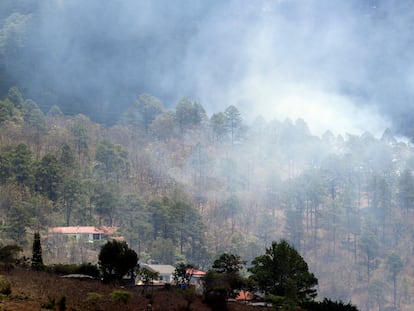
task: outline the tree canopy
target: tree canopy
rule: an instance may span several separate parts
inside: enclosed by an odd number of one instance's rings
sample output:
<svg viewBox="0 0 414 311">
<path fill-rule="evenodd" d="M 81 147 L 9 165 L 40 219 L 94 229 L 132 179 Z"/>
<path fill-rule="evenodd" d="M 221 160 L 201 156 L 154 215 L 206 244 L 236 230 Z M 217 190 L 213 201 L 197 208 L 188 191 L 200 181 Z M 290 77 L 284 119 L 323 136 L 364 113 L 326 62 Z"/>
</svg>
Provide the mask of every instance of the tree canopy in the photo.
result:
<svg viewBox="0 0 414 311">
<path fill-rule="evenodd" d="M 320 137 L 312 135 L 303 120 L 267 121 L 262 117 L 248 124 L 249 116 L 242 116 L 235 107 L 212 113 L 209 119 L 201 105 L 188 99 L 178 102 L 176 108 L 148 110 L 147 131 L 132 97 L 134 123 L 122 120 L 112 127 L 94 123 L 85 115 L 69 116 L 57 111 L 44 115 L 38 109 L 45 107 L 43 101 L 27 99 L 18 87 L 13 87 L 0 101 L 0 209 L 3 216 L 0 237 L 3 243 L 30 248 L 31 234 L 39 228 L 42 232 L 53 226 L 110 225 L 115 226 L 141 258 L 167 264 L 189 262 L 203 269 L 211 267 L 224 251 L 251 262 L 274 238 L 284 236 L 301 254 L 305 254 L 322 283 L 320 288 L 324 296 L 347 301 L 358 297 L 356 302 L 370 304 L 376 297 L 383 296 L 382 307 L 391 307 L 394 301 L 405 305 L 410 303 L 407 293 L 411 279 L 408 275 L 410 258 L 405 249 L 412 248 L 413 222 L 413 181 L 414 159 L 411 144 L 393 138 L 389 130 L 380 140 L 370 134 L 338 136 L 328 132 Z M 71 255 L 60 251 L 45 252 L 47 262 L 93 260 L 101 244 L 72 239 L 64 245 Z M 222 266 L 225 260 L 212 271 L 217 280 L 223 281 L 232 269 Z M 390 250 L 395 251 L 402 261 L 387 261 Z M 383 284 L 390 280 L 394 283 L 394 291 L 385 291 Z M 361 294 L 347 284 L 361 282 Z M 152 95 L 141 99 L 158 106 Z M 294 289 L 295 283 L 289 279 L 289 287 Z"/>
<path fill-rule="evenodd" d="M 268 294 L 285 297 L 290 300 L 300 303 L 310 300 L 316 297 L 317 292 L 315 288 L 318 282 L 313 273 L 309 272 L 307 263 L 299 253 L 284 239 L 279 242 L 273 241 L 270 247 L 266 249 L 265 254 L 257 257 L 252 261 L 252 266 L 249 270 L 251 273 L 250 279 L 254 281 L 258 288 Z"/>
<path fill-rule="evenodd" d="M 128 247 L 127 243 L 123 241 L 112 240 L 103 245 L 100 252 L 98 257 L 99 261 L 99 265 L 102 273 L 104 281 L 118 281 L 122 279 L 129 271 L 132 278 L 133 270 L 138 262 L 138 256 L 136 252 Z"/>
<path fill-rule="evenodd" d="M 223 253 L 220 257 L 213 262 L 212 269 L 219 273 L 236 273 L 240 271 L 244 266 L 245 262 L 241 260 L 240 256 L 235 254 Z"/>
</svg>

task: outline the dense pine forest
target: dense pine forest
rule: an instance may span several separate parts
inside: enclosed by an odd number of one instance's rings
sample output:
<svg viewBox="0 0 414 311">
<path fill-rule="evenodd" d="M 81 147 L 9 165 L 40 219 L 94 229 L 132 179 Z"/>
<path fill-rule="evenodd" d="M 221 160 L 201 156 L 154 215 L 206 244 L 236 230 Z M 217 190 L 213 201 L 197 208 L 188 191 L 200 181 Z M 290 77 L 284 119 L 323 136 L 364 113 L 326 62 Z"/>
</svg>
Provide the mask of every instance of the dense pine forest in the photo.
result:
<svg viewBox="0 0 414 311">
<path fill-rule="evenodd" d="M 320 137 L 312 135 L 303 120 L 265 121 L 261 118 L 247 125 L 237 108 L 232 106 L 208 116 L 201 105 L 185 98 L 178 102 L 174 110 L 166 110 L 160 100 L 148 94 L 141 94 L 113 127 L 92 122 L 86 115 L 65 116 L 56 105 L 44 114 L 34 101 L 24 97 L 17 87 L 13 87 L 1 102 L 0 167 L 1 176 L 0 199 L 2 224 L 1 239 L 3 244 L 17 243 L 30 251 L 31 232 L 38 230 L 45 232 L 52 226 L 102 225 L 119 227 L 119 233 L 139 255 L 140 260 L 171 264 L 187 262 L 205 269 L 211 266 L 213 259 L 223 252 L 237 253 L 243 260 L 250 261 L 263 251 L 273 240 L 286 239 L 302 254 L 319 280 L 319 290 L 322 296 L 355 303 L 364 306 L 410 305 L 412 288 L 413 210 L 414 198 L 413 155 L 410 143 L 397 141 L 387 129 L 379 139 L 370 134 L 337 136 L 327 132 Z M 46 247 L 43 252 L 46 261 L 52 250 Z"/>
</svg>

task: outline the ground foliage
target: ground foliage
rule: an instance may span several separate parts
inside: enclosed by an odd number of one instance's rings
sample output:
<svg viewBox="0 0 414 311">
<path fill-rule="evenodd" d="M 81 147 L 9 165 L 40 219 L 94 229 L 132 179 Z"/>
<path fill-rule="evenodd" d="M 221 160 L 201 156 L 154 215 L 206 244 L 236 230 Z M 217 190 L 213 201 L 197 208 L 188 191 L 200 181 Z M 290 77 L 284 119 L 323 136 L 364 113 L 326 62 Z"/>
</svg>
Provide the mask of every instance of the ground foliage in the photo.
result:
<svg viewBox="0 0 414 311">
<path fill-rule="evenodd" d="M 10 289 L 10 293 L 1 297 L 1 304 L 3 309 L 11 311 L 25 311 L 40 310 L 42 306 L 47 306 L 53 309 L 59 309 L 59 305 L 65 304 L 65 310 L 93 310 L 110 311 L 146 310 L 147 305 L 151 303 L 154 310 L 169 310 L 173 311 L 186 310 L 188 303 L 188 299 L 182 290 L 173 288 L 168 290 L 161 288 L 153 289 L 151 297 L 145 294 L 143 296 L 141 287 L 121 289 L 110 284 L 104 284 L 99 280 L 84 279 L 84 280 L 63 278 L 57 275 L 42 271 L 38 271 L 16 268 L 11 274 L 4 278 Z M 191 305 L 191 310 L 204 311 L 211 311 L 212 309 L 205 304 L 202 297 L 196 295 L 192 298 Z M 256 310 L 256 308 L 237 303 L 229 303 L 228 307 L 230 311 L 249 311 Z"/>
</svg>

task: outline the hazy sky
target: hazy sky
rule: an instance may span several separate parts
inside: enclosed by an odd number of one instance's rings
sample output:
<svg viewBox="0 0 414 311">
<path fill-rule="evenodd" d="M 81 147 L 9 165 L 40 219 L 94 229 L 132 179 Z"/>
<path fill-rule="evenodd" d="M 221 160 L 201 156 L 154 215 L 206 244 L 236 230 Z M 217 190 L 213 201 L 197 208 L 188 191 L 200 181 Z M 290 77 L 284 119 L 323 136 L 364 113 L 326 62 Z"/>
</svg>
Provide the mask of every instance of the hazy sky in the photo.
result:
<svg viewBox="0 0 414 311">
<path fill-rule="evenodd" d="M 385 127 L 392 127 L 399 132 L 410 133 L 413 119 L 414 63 L 413 44 L 414 8 L 410 1 L 336 0 L 258 0 L 254 1 L 182 0 L 124 1 L 73 0 L 51 2 L 45 1 L 33 17 L 33 24 L 27 49 L 36 72 L 25 76 L 32 90 L 57 94 L 56 100 L 66 105 L 66 112 L 97 111 L 94 116 L 105 121 L 118 116 L 140 93 L 147 92 L 161 98 L 167 107 L 174 107 L 180 98 L 185 96 L 202 104 L 209 114 L 223 110 L 229 105 L 236 105 L 242 112 L 245 119 L 252 119 L 260 113 L 265 119 L 304 118 L 313 133 L 319 134 L 329 128 L 337 133 L 369 131 L 380 135 Z"/>
<path fill-rule="evenodd" d="M 206 18 L 190 49 L 186 62 L 190 69 L 196 62 L 197 72 L 208 73 L 198 79 L 197 94 L 208 102 L 229 102 L 238 106 L 245 112 L 261 114 L 267 118 L 303 117 L 313 131 L 320 132 L 328 128 L 337 132 L 370 130 L 378 134 L 387 126 L 400 127 L 402 118 L 411 114 L 413 57 L 409 52 L 414 38 L 409 31 L 414 11 L 407 8 L 370 1 L 333 1 L 285 0 L 254 2 L 249 6 L 243 6 L 240 1 L 235 1 Z M 219 89 L 220 77 L 230 78 L 223 89 Z M 218 86 L 218 92 L 211 91 Z"/>
</svg>

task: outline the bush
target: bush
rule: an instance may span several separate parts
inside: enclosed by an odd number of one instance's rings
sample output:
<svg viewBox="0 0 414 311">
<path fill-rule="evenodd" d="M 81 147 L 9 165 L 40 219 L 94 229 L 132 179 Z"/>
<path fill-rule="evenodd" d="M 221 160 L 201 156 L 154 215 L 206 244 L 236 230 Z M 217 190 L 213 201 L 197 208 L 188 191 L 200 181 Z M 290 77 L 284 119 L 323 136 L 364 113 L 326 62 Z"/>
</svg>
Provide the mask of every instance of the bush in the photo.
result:
<svg viewBox="0 0 414 311">
<path fill-rule="evenodd" d="M 77 264 L 56 264 L 52 266 L 47 267 L 47 271 L 60 275 L 73 274 L 83 274 L 91 276 L 97 278 L 100 276 L 100 272 L 98 267 L 96 265 L 92 265 L 91 263 L 84 263 L 79 265 Z"/>
<path fill-rule="evenodd" d="M 131 296 L 131 293 L 126 291 L 118 290 L 116 290 L 111 293 L 111 297 L 115 302 L 120 303 L 128 304 L 130 300 Z"/>
<path fill-rule="evenodd" d="M 192 287 L 189 287 L 185 290 L 181 292 L 182 295 L 184 299 L 187 303 L 187 307 L 186 308 L 187 310 L 191 310 L 190 306 L 196 299 L 198 295 L 197 294 L 195 290 L 194 286 L 190 286 Z"/>
<path fill-rule="evenodd" d="M 53 273 L 60 275 L 71 274 L 77 273 L 77 265 L 75 264 L 56 264 L 52 266 L 48 266 L 46 270 Z"/>
<path fill-rule="evenodd" d="M 17 262 L 17 256 L 22 250 L 19 246 L 15 245 L 7 245 L 0 248 L 0 260 L 2 267 L 6 271 L 9 273 Z"/>
<path fill-rule="evenodd" d="M 7 296 L 11 294 L 11 282 L 2 276 L 0 276 L 0 294 L 5 295 Z"/>
<path fill-rule="evenodd" d="M 100 300 L 102 299 L 102 294 L 94 292 L 91 292 L 87 293 L 87 301 L 88 301 L 93 304 L 95 304 Z"/>
<path fill-rule="evenodd" d="M 77 267 L 77 271 L 76 273 L 88 275 L 97 278 L 99 278 L 100 274 L 100 271 L 97 265 L 93 265 L 90 263 L 83 263 Z"/>
<path fill-rule="evenodd" d="M 55 308 L 56 303 L 55 298 L 48 297 L 48 301 L 44 303 L 41 304 L 41 308 L 48 309 L 46 310 L 51 310 Z"/>
<path fill-rule="evenodd" d="M 209 305 L 213 310 L 221 310 L 225 311 L 228 310 L 226 301 L 228 289 L 225 287 L 216 287 L 214 290 L 204 294 L 204 297 L 205 303 Z"/>
<path fill-rule="evenodd" d="M 228 310 L 226 302 L 226 299 L 220 296 L 211 294 L 209 294 L 205 296 L 205 303 L 209 306 L 214 310 L 221 310 L 225 311 Z"/>
</svg>

